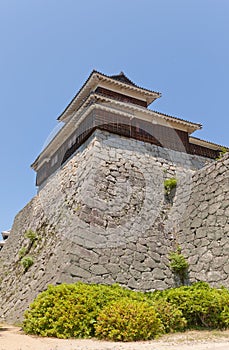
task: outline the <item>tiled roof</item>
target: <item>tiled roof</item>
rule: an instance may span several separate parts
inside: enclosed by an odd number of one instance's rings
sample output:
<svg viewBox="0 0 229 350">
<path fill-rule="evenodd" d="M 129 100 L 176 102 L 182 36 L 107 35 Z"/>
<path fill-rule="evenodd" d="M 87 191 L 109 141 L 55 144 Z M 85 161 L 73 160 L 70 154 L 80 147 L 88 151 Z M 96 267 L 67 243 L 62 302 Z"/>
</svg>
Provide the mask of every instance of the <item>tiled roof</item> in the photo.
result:
<svg viewBox="0 0 229 350">
<path fill-rule="evenodd" d="M 123 72 L 119 72 L 121 73 L 117 75 L 108 76 L 111 78 L 115 80 L 117 80 L 136 87 L 138 86 L 134 83 L 128 78 L 126 76 Z"/>
<path fill-rule="evenodd" d="M 116 75 L 109 76 L 102 73 L 98 71 L 94 70 L 93 72 L 97 73 L 107 78 L 110 78 L 127 84 L 132 85 L 132 86 L 145 91 L 149 91 L 147 92 L 158 94 L 158 97 L 162 96 L 161 95 L 161 93 L 156 91 L 150 90 L 142 87 L 134 83 L 128 78 L 126 76 L 123 72 L 120 72 L 120 74 Z"/>
<path fill-rule="evenodd" d="M 58 116 L 57 120 L 60 120 L 62 116 L 67 110 L 71 104 L 80 93 L 83 89 L 87 83 L 90 79 L 94 72 L 95 72 L 97 71 L 93 70 L 86 81 L 85 82 L 78 91 L 67 106 L 66 107 L 59 117 Z"/>
<path fill-rule="evenodd" d="M 225 146 L 211 142 L 206 140 L 191 136 L 189 139 L 191 144 L 193 139 L 194 143 L 196 141 L 194 140 L 206 143 L 210 145 L 213 145 L 219 148 L 219 149 L 224 148 L 228 151 L 229 151 L 229 148 Z"/>
<path fill-rule="evenodd" d="M 146 89 L 139 86 L 134 83 L 128 78 L 126 76 L 122 71 L 120 74 L 116 75 L 109 76 L 102 73 L 96 70 L 93 70 L 86 81 L 85 82 L 80 89 L 73 98 L 61 114 L 57 119 L 57 120 L 61 120 L 61 118 L 68 109 L 72 103 L 75 99 L 80 93 L 84 88 L 88 82 L 91 78 L 93 74 L 97 74 L 96 73 L 105 78 L 112 79 L 133 87 L 144 91 L 152 94 L 153 93 L 158 95 L 159 98 L 161 95 L 161 93 Z"/>
<path fill-rule="evenodd" d="M 202 125 L 198 123 L 191 122 L 187 120 L 180 118 L 176 117 L 156 111 L 143 107 L 139 105 L 133 104 L 128 102 L 128 105 L 127 103 L 122 101 L 114 100 L 113 102 L 120 105 L 124 105 L 129 108 L 132 109 L 145 112 L 146 113 L 151 113 L 156 114 L 159 116 L 165 117 L 163 118 L 171 121 L 178 122 L 184 124 L 188 124 L 194 128 L 192 131 L 193 133 L 196 129 L 197 130 L 202 128 Z M 101 93 L 95 92 L 97 93 L 93 92 L 89 95 L 99 96 L 103 97 L 106 100 L 112 100 L 111 98 Z"/>
<path fill-rule="evenodd" d="M 202 124 L 198 123 L 196 123 L 180 118 L 176 117 L 163 113 L 153 110 L 150 110 L 153 112 L 159 115 L 161 115 L 167 117 L 172 118 L 176 120 L 189 123 L 195 125 L 199 126 L 200 130 L 202 128 Z"/>
</svg>

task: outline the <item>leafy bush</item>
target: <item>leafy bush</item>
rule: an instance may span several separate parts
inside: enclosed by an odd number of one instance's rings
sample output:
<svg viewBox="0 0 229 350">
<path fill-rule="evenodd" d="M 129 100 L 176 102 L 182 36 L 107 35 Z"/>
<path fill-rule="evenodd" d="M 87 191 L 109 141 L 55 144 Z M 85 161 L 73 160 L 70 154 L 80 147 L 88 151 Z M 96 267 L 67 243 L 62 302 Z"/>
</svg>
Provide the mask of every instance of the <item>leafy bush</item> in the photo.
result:
<svg viewBox="0 0 229 350">
<path fill-rule="evenodd" d="M 130 291 L 119 286 L 91 285 L 80 283 L 65 285 L 49 286 L 47 290 L 38 295 L 25 314 L 23 328 L 26 333 L 63 338 L 87 338 L 95 336 L 105 339 L 120 340 L 144 340 L 152 338 L 163 332 L 172 332 L 185 329 L 198 327 L 225 328 L 229 327 L 229 291 L 224 288 L 218 289 L 212 288 L 206 283 L 200 282 L 191 286 L 187 286 L 150 293 L 145 293 Z"/>
<path fill-rule="evenodd" d="M 228 153 L 228 149 L 227 148 L 222 146 L 220 151 L 219 154 L 219 156 L 215 159 L 218 160 L 219 160 L 223 158 L 226 153 Z"/>
<path fill-rule="evenodd" d="M 199 282 L 189 286 L 183 286 L 178 288 L 170 289 L 157 293 L 157 297 L 161 298 L 176 306 L 180 310 L 182 311 L 183 315 L 187 321 L 187 326 L 190 328 L 196 327 L 213 328 L 227 328 L 229 325 L 229 292 L 227 289 L 223 288 L 218 289 L 212 288 L 205 282 Z"/>
<path fill-rule="evenodd" d="M 184 330 L 186 328 L 187 322 L 185 318 L 183 316 L 182 311 L 178 309 L 175 305 L 170 303 L 165 300 L 159 300 L 154 302 L 154 307 L 164 327 L 164 331 L 167 333 L 173 332 L 180 331 Z"/>
<path fill-rule="evenodd" d="M 35 232 L 30 229 L 29 229 L 25 232 L 24 237 L 27 238 L 32 242 L 33 242 L 37 239 L 37 235 L 36 232 Z"/>
<path fill-rule="evenodd" d="M 95 334 L 98 338 L 116 341 L 130 341 L 145 340 L 154 338 L 163 332 L 164 328 L 153 306 L 149 306 L 149 304 L 145 302 L 129 299 L 131 298 L 123 298 L 119 300 L 112 302 L 102 309 L 98 316 L 95 326 Z"/>
<path fill-rule="evenodd" d="M 63 284 L 58 286 L 49 286 L 48 289 L 40 294 L 31 305 L 29 310 L 25 313 L 24 330 L 28 333 L 46 336 L 52 336 L 60 338 L 66 338 L 71 337 L 82 338 L 94 336 L 94 325 L 96 321 L 96 318 L 101 309 L 110 302 L 124 297 L 128 297 L 131 295 L 133 299 L 139 299 L 143 298 L 142 293 L 132 292 L 116 285 L 111 286 L 99 285 L 89 285 L 81 283 L 67 285 Z"/>
<path fill-rule="evenodd" d="M 185 258 L 181 253 L 173 252 L 171 252 L 169 257 L 171 262 L 170 263 L 170 267 L 176 272 L 181 273 L 179 272 L 183 271 L 189 267 L 188 263 Z"/>
<path fill-rule="evenodd" d="M 24 256 L 21 260 L 21 264 L 23 267 L 25 272 L 32 266 L 34 262 L 32 257 L 30 256 Z"/>
<path fill-rule="evenodd" d="M 170 267 L 173 271 L 179 275 L 183 283 L 183 281 L 187 273 L 187 268 L 188 270 L 189 265 L 187 261 L 181 252 L 181 248 L 179 246 L 176 251 L 171 252 L 169 255 L 170 263 Z"/>
<path fill-rule="evenodd" d="M 175 178 L 169 178 L 171 179 L 166 179 L 164 182 L 164 184 L 165 194 L 168 195 L 171 193 L 172 189 L 176 188 L 177 184 L 177 179 Z"/>
<path fill-rule="evenodd" d="M 18 253 L 20 259 L 21 258 L 22 258 L 26 255 L 27 251 L 26 247 L 22 247 L 22 249 L 21 247 Z"/>
</svg>

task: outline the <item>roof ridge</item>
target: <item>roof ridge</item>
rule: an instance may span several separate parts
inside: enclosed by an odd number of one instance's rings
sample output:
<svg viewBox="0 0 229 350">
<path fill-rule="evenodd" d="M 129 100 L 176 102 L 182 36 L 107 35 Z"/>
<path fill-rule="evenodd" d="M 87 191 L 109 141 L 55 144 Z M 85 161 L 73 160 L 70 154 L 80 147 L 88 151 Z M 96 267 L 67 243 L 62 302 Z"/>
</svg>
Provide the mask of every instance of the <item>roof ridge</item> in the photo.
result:
<svg viewBox="0 0 229 350">
<path fill-rule="evenodd" d="M 133 81 L 129 79 L 123 71 L 122 70 L 119 74 L 115 75 L 108 76 L 111 78 L 115 80 L 116 80 L 132 85 L 136 87 L 138 86 L 133 82 Z"/>
</svg>

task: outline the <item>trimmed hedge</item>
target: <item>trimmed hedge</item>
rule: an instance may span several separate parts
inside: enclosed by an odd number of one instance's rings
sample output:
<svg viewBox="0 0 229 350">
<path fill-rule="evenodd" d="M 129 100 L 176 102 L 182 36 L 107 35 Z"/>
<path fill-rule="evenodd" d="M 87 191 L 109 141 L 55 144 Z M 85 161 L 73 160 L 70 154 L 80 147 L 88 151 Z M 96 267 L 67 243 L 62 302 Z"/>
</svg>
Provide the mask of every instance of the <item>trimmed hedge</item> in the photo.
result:
<svg viewBox="0 0 229 350">
<path fill-rule="evenodd" d="M 197 327 L 210 328 L 229 328 L 229 291 L 224 288 L 218 289 L 212 288 L 206 283 L 201 282 L 190 286 L 181 287 L 153 293 L 145 293 L 130 291 L 119 286 L 91 285 L 80 283 L 65 285 L 49 286 L 47 290 L 38 295 L 24 316 L 23 328 L 25 333 L 62 338 L 83 338 L 96 337 L 103 339 L 128 341 L 135 340 L 145 340 L 154 338 L 162 333 L 174 332 Z"/>
</svg>

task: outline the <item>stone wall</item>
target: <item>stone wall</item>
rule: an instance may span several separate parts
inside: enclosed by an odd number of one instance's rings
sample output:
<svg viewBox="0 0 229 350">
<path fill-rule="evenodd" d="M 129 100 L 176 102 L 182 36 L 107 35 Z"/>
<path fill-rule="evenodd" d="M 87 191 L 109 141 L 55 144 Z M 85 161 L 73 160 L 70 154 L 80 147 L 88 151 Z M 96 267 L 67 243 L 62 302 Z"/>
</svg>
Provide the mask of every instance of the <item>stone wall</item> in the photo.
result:
<svg viewBox="0 0 229 350">
<path fill-rule="evenodd" d="M 228 157 L 206 166 L 206 159 L 170 150 L 97 130 L 91 137 L 63 167 L 53 175 L 41 189 L 38 194 L 16 217 L 9 239 L 0 254 L 1 301 L 0 314 L 8 321 L 16 321 L 22 319 L 23 312 L 38 293 L 46 288 L 48 284 L 82 281 L 92 283 L 118 283 L 132 289 L 147 291 L 175 286 L 179 282 L 169 268 L 168 255 L 179 243 L 190 264 L 189 278 L 193 281 L 201 279 L 229 286 L 227 274 L 228 268 L 225 257 L 229 249 L 226 235 L 228 235 L 228 202 L 227 198 L 228 180 Z M 164 180 L 175 176 L 178 181 L 177 189 L 171 198 L 167 198 L 164 193 Z M 33 258 L 33 264 L 26 272 L 21 264 L 20 252 L 22 247 L 26 248 L 27 254 Z M 29 228 L 37 235 L 33 242 L 25 235 Z M 209 261 L 217 261 L 212 271 Z M 207 274 L 201 275 L 204 270 Z"/>
<path fill-rule="evenodd" d="M 195 173 L 192 179 L 192 183 L 191 196 L 181 221 L 180 227 L 179 240 L 183 248 L 183 252 L 188 258 L 190 265 L 190 271 L 189 275 L 191 281 L 195 281 L 202 280 L 207 281 L 214 286 L 219 286 L 223 285 L 229 288 L 229 194 L 229 153 L 224 158 L 210 165 Z"/>
</svg>

